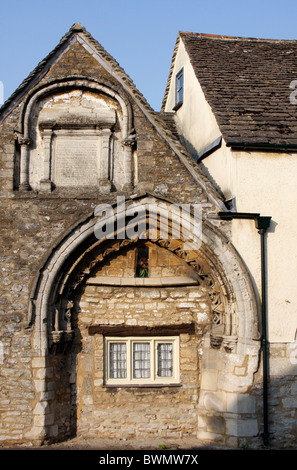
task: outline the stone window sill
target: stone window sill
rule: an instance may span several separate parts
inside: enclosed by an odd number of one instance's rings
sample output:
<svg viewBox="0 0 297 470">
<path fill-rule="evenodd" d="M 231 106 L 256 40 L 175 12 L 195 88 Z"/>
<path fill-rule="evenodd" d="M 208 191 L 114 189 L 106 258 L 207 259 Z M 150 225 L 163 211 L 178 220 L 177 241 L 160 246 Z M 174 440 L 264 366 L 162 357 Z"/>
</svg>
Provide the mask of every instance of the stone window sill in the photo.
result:
<svg viewBox="0 0 297 470">
<path fill-rule="evenodd" d="M 120 388 L 164 388 L 168 387 L 173 388 L 171 387 L 176 387 L 180 388 L 182 385 L 181 383 L 177 383 L 159 384 L 154 384 L 150 383 L 152 384 L 105 384 L 104 383 L 103 388 L 113 388 L 111 389 Z"/>
</svg>

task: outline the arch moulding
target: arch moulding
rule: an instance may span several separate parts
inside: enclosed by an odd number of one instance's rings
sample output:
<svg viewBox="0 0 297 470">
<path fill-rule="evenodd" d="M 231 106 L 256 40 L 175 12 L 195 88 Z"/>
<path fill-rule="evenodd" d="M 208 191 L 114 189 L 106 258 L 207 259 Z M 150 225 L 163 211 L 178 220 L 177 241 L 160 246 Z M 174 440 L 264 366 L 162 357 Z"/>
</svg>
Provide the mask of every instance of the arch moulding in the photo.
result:
<svg viewBox="0 0 297 470">
<path fill-rule="evenodd" d="M 137 200 L 128 200 L 122 209 L 117 208 L 117 212 L 114 218 L 114 231 L 107 236 L 99 239 L 95 235 L 100 219 L 94 214 L 70 232 L 52 252 L 39 274 L 31 299 L 29 324 L 34 325 L 34 347 L 41 357 L 48 354 L 51 337 L 51 328 L 60 331 L 53 317 L 53 310 L 62 307 L 57 304 L 57 298 L 63 298 L 64 308 L 69 298 L 69 292 L 85 281 L 91 273 L 107 256 L 141 239 L 147 239 L 169 250 L 189 264 L 209 291 L 214 318 L 222 318 L 216 331 L 215 324 L 211 333 L 216 347 L 223 345 L 230 351 L 234 351 L 243 345 L 259 339 L 257 311 L 255 297 L 251 281 L 243 263 L 236 251 L 220 232 L 206 221 L 201 221 L 201 237 L 191 238 L 190 250 L 186 242 L 190 239 L 184 227 L 188 226 L 191 231 L 189 220 L 193 220 L 193 216 L 184 214 L 176 219 L 170 205 L 150 196 Z M 125 235 L 126 226 L 122 224 L 125 217 L 136 212 L 143 215 L 137 219 L 147 227 L 149 222 L 156 229 L 163 223 L 169 226 L 168 237 L 165 238 L 155 229 L 153 239 L 148 231 L 128 239 Z M 182 237 L 176 238 L 176 232 L 183 225 Z"/>
<path fill-rule="evenodd" d="M 95 233 L 99 223 L 103 223 L 101 218 L 93 214 L 64 237 L 53 251 L 40 271 L 31 297 L 29 321 L 33 336 L 32 340 L 36 355 L 33 360 L 35 369 L 36 395 L 35 421 L 29 439 L 42 440 L 51 433 L 50 426 L 47 422 L 50 405 L 42 394 L 46 386 L 46 374 L 48 359 L 56 349 L 52 346 L 61 346 L 60 351 L 66 350 L 72 338 L 71 320 L 72 308 L 71 292 L 83 285 L 101 262 L 142 238 L 144 233 L 147 235 L 147 222 L 152 223 L 154 229 L 168 222 L 169 234 L 167 238 L 160 236 L 160 231 L 156 230 L 157 236 L 146 239 L 151 243 L 155 243 L 183 259 L 196 273 L 198 278 L 208 291 L 214 319 L 224 319 L 220 324 L 213 323 L 205 334 L 202 356 L 200 356 L 201 365 L 199 413 L 217 414 L 215 403 L 213 411 L 208 398 L 215 392 L 205 390 L 204 374 L 215 373 L 223 388 L 228 387 L 230 376 L 226 377 L 227 370 L 233 370 L 235 364 L 250 357 L 249 373 L 244 388 L 251 386 L 253 374 L 258 366 L 257 357 L 260 345 L 258 336 L 256 303 L 251 281 L 242 261 L 235 250 L 220 232 L 206 221 L 201 221 L 201 239 L 191 238 L 191 250 L 186 243 L 188 235 L 185 230 L 180 238 L 173 238 L 182 222 L 190 230 L 194 217 L 189 213 L 176 218 L 169 204 L 149 194 L 137 199 L 127 199 L 121 210 L 117 207 L 114 232 L 110 232 L 108 237 L 96 238 Z M 133 211 L 141 211 L 145 229 L 143 233 L 129 239 L 125 236 L 127 225 L 121 222 L 127 217 L 128 222 Z M 209 369 L 207 361 L 209 356 L 216 357 L 215 363 L 217 368 L 224 363 L 223 369 Z M 44 386 L 40 384 L 40 375 L 45 377 Z M 237 390 L 243 390 L 241 381 Z M 40 368 L 45 371 L 39 373 Z M 214 363 L 211 359 L 212 368 Z"/>
<path fill-rule="evenodd" d="M 39 101 L 47 97 L 70 90 L 83 90 L 98 94 L 104 95 L 116 101 L 121 109 L 121 142 L 123 150 L 123 166 L 125 173 L 125 180 L 123 184 L 128 187 L 131 185 L 132 161 L 132 148 L 136 145 L 135 134 L 133 124 L 133 110 L 130 101 L 122 90 L 107 81 L 99 81 L 81 76 L 74 76 L 48 83 L 34 89 L 29 95 L 24 103 L 18 127 L 15 131 L 16 138 L 20 148 L 19 188 L 25 190 L 30 189 L 29 177 L 30 155 L 30 150 L 34 142 L 32 124 L 35 107 Z M 44 170 L 44 176 L 43 187 L 45 190 L 49 190 L 51 186 L 50 181 L 50 169 Z M 109 129 L 114 123 L 107 121 L 105 122 L 98 122 L 99 127 Z M 45 161 L 44 166 L 51 160 L 48 155 L 44 157 Z M 54 132 L 50 129 L 45 132 L 47 141 L 50 138 L 48 132 Z M 47 122 L 47 127 L 51 124 Z M 54 121 L 52 125 L 56 125 Z M 74 125 L 78 126 L 78 122 Z M 50 145 L 46 142 L 46 146 Z"/>
</svg>

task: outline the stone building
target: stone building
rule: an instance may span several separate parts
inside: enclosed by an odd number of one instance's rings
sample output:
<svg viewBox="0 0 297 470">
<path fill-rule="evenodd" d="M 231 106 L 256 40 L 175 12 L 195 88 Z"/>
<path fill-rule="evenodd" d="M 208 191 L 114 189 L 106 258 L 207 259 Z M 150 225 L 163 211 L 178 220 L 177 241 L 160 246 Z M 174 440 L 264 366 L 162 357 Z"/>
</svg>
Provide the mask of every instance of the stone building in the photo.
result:
<svg viewBox="0 0 297 470">
<path fill-rule="evenodd" d="M 154 112 L 121 67 L 81 25 L 77 22 L 4 104 L 0 112 L 1 204 L 1 253 L 0 408 L 1 412 L 0 441 L 3 445 L 60 441 L 74 435 L 131 439 L 174 438 L 186 443 L 188 438 L 235 447 L 245 444 L 257 447 L 265 440 L 281 446 L 296 442 L 295 411 L 297 391 L 290 347 L 295 340 L 294 295 L 286 300 L 292 305 L 278 337 L 273 327 L 267 348 L 266 336 L 261 335 L 261 269 L 260 232 L 264 248 L 274 222 L 280 224 L 281 192 L 257 200 L 257 185 L 265 172 L 274 173 L 274 160 L 289 173 L 288 161 L 294 165 L 294 118 L 289 132 L 285 126 L 266 124 L 261 101 L 254 96 L 253 113 L 264 118 L 248 129 L 243 124 L 252 122 L 251 115 L 235 86 L 242 78 L 245 92 L 250 77 L 233 79 L 229 66 L 223 74 L 224 53 L 234 51 L 234 64 L 246 52 L 282 44 L 284 57 L 295 56 L 296 42 L 262 42 L 184 34 L 178 36 L 162 111 Z M 263 173 L 258 182 L 253 180 L 255 151 Z M 278 238 L 275 244 L 276 263 L 286 258 Z M 277 148 L 262 154 L 264 137 Z M 266 353 L 270 360 L 270 378 L 267 398 L 267 370 Z M 278 290 L 276 266 L 269 280 Z M 270 312 L 272 325 L 279 324 L 280 309 L 275 308 L 278 321 Z M 219 75 L 214 66 L 220 56 Z M 273 199 L 277 208 L 271 213 Z M 288 199 L 293 189 L 288 187 Z"/>
</svg>

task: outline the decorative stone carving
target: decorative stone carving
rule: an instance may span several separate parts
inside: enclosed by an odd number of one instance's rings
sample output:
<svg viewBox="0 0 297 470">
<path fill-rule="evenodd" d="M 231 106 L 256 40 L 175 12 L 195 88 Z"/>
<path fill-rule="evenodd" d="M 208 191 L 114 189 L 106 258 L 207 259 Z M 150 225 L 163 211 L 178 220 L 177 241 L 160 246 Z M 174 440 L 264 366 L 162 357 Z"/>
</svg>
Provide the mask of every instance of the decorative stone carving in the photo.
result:
<svg viewBox="0 0 297 470">
<path fill-rule="evenodd" d="M 74 189 L 79 188 L 89 188 L 103 194 L 109 193 L 113 189 L 124 191 L 131 191 L 133 184 L 133 152 L 136 147 L 136 137 L 132 119 L 133 115 L 130 104 L 126 98 L 121 96 L 115 91 L 104 85 L 84 79 L 75 79 L 63 84 L 53 83 L 38 91 L 34 94 L 26 105 L 18 131 L 20 148 L 20 178 L 19 185 L 20 189 L 31 189 L 43 192 L 49 192 L 56 188 Z"/>
<path fill-rule="evenodd" d="M 212 312 L 212 322 L 210 334 L 210 346 L 216 349 L 222 348 L 227 352 L 233 351 L 237 343 L 236 327 L 228 300 L 218 281 L 211 272 L 206 260 L 203 260 L 203 251 L 189 254 L 182 249 L 183 241 L 170 239 L 166 240 L 160 239 L 156 239 L 154 242 L 161 247 L 167 249 L 182 259 L 194 269 L 198 277 L 200 285 L 205 287 L 208 293 Z M 117 240 L 107 245 L 103 244 L 97 252 L 95 259 L 90 259 L 88 263 L 84 266 L 83 270 L 77 269 L 68 280 L 64 290 L 68 293 L 68 298 L 75 299 L 75 294 L 104 260 L 130 245 L 137 243 L 139 239 L 135 238 L 132 240 Z M 71 310 L 73 307 L 73 300 L 63 302 L 64 316 L 66 319 L 66 327 L 64 323 L 64 332 L 69 333 L 68 340 L 72 340 L 71 319 Z M 60 342 L 65 341 L 66 336 L 60 336 Z"/>
<path fill-rule="evenodd" d="M 72 123 L 68 117 L 67 125 L 62 121 L 42 121 L 39 126 L 43 140 L 43 176 L 40 182 L 40 189 L 49 191 L 52 187 L 52 183 L 57 187 L 75 187 L 79 186 L 94 187 L 98 187 L 101 193 L 109 192 L 111 188 L 110 177 L 110 163 L 111 159 L 110 150 L 110 146 L 111 128 L 101 128 L 103 119 L 95 124 L 85 118 L 82 123 L 75 122 L 75 116 Z M 115 122 L 115 114 L 112 113 L 114 120 L 109 115 L 108 125 L 113 125 Z"/>
<path fill-rule="evenodd" d="M 52 187 L 52 183 L 50 177 L 51 152 L 52 129 L 48 128 L 48 129 L 44 128 L 42 132 L 44 143 L 43 167 L 43 177 L 40 182 L 40 190 L 43 191 L 51 191 Z"/>
<path fill-rule="evenodd" d="M 132 129 L 128 137 L 123 139 L 122 141 L 122 145 L 126 147 L 129 147 L 134 148 L 136 145 L 136 134 L 134 129 Z"/>
<path fill-rule="evenodd" d="M 74 334 L 72 327 L 72 311 L 74 304 L 72 300 L 62 300 L 58 302 L 56 307 L 52 309 L 52 314 L 54 317 L 51 323 L 53 325 L 51 330 L 49 332 L 49 347 L 52 353 L 60 352 L 64 352 L 68 344 L 72 341 Z"/>
<path fill-rule="evenodd" d="M 29 162 L 30 146 L 32 143 L 31 139 L 19 134 L 16 134 L 16 137 L 20 146 L 20 190 L 28 190 L 32 188 L 30 188 L 29 179 Z"/>
</svg>

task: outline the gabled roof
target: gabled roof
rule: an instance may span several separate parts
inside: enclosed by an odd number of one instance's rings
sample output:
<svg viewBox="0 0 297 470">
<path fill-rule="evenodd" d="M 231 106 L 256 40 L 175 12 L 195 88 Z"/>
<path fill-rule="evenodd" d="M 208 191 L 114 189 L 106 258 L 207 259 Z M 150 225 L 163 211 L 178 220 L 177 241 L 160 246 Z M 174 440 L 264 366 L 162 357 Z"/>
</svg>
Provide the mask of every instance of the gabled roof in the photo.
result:
<svg viewBox="0 0 297 470">
<path fill-rule="evenodd" d="M 223 195 L 219 194 L 202 170 L 200 166 L 192 159 L 178 139 L 172 116 L 168 113 L 159 113 L 154 111 L 143 96 L 136 87 L 132 80 L 120 66 L 116 60 L 93 38 L 79 22 L 76 22 L 62 38 L 54 50 L 43 60 L 36 67 L 3 105 L 0 109 L 0 121 L 4 119 L 9 113 L 22 99 L 29 91 L 37 85 L 72 42 L 79 40 L 90 53 L 100 61 L 103 66 L 120 84 L 141 110 L 159 134 L 168 144 L 198 184 L 202 187 L 210 201 L 217 207 L 224 209 Z"/>
<path fill-rule="evenodd" d="M 117 75 L 117 79 L 122 78 L 124 82 L 128 84 L 132 88 L 134 92 L 142 102 L 145 107 L 151 108 L 143 96 L 136 88 L 132 80 L 120 66 L 116 60 L 103 48 L 99 42 L 94 39 L 90 33 L 86 31 L 85 27 L 78 22 L 77 21 L 61 39 L 59 43 L 36 67 L 20 85 L 15 91 L 7 100 L 0 109 L 0 116 L 6 113 L 6 110 L 13 106 L 18 99 L 38 82 L 48 71 L 54 62 L 63 52 L 68 45 L 78 37 L 84 39 L 89 46 L 91 53 L 97 52 L 100 57 L 104 60 L 106 65 L 112 73 Z"/>
<path fill-rule="evenodd" d="M 219 36 L 185 32 L 179 32 L 176 49 L 181 39 L 184 44 L 197 78 L 212 109 L 227 145 L 237 148 L 253 148 L 297 149 L 297 105 L 290 102 L 290 95 L 293 90 L 290 85 L 293 80 L 297 80 L 297 40 L 279 40 L 246 38 Z M 168 82 L 163 104 L 165 102 L 169 83 Z"/>
</svg>

